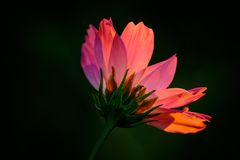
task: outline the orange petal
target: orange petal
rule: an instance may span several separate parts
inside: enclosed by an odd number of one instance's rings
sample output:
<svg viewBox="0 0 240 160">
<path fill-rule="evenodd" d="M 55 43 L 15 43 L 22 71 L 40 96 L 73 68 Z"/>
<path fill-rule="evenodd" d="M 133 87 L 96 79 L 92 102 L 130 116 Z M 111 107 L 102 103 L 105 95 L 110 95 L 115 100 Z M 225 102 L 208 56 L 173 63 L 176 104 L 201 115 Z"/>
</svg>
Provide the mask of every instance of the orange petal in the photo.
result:
<svg viewBox="0 0 240 160">
<path fill-rule="evenodd" d="M 136 72 L 146 67 L 147 67 L 152 55 L 154 46 L 154 35 L 153 30 L 145 26 L 143 22 L 141 22 L 136 25 L 132 22 L 130 22 L 126 27 L 123 32 L 121 36 L 122 39 L 125 45 L 127 50 L 128 64 L 128 68 L 131 69 L 129 73 Z"/>
<path fill-rule="evenodd" d="M 191 133 L 195 133 L 200 131 L 206 128 L 206 124 L 203 122 L 207 121 L 203 119 L 198 117 L 184 114 L 184 113 L 177 112 L 175 113 L 163 113 L 158 116 L 153 118 L 154 122 L 149 122 L 148 124 L 155 127 L 163 130 L 167 132 L 176 133 L 186 134 Z"/>
<path fill-rule="evenodd" d="M 197 94 L 201 94 L 208 89 L 206 88 L 208 87 L 196 87 L 198 88 L 194 88 L 190 90 L 189 91 L 189 92 L 196 95 Z"/>
</svg>

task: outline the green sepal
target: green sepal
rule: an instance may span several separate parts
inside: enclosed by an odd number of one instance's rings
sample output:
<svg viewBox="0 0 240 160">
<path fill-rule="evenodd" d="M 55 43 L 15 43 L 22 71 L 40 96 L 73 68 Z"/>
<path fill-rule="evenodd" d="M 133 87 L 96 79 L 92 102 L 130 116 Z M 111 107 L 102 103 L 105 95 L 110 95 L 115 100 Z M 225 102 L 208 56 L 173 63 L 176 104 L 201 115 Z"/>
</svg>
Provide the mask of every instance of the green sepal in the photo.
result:
<svg viewBox="0 0 240 160">
<path fill-rule="evenodd" d="M 138 102 L 142 101 L 154 93 L 156 90 L 152 90 L 154 91 L 151 91 L 147 93 L 142 96 L 139 97 L 135 100 Z"/>
<path fill-rule="evenodd" d="M 160 106 L 161 105 L 157 106 L 156 106 L 148 110 L 143 113 L 139 114 L 127 115 L 122 122 L 119 123 L 119 127 L 127 127 L 137 123 L 141 123 L 144 119 L 148 117 L 149 118 L 151 118 L 147 116 L 155 116 L 159 115 L 158 113 L 154 114 L 151 115 L 150 113 L 154 110 Z"/>
<path fill-rule="evenodd" d="M 126 107 L 125 111 L 126 109 L 126 111 L 131 113 L 132 114 L 137 111 L 138 107 L 137 102 L 141 102 L 142 101 L 148 97 L 156 91 L 154 90 L 150 92 L 146 94 L 145 94 L 142 96 L 138 97 L 138 100 L 132 99 L 132 100 L 128 106 L 129 107 Z"/>
<path fill-rule="evenodd" d="M 150 113 L 154 110 L 158 108 L 158 107 L 162 105 L 158 105 L 156 106 L 151 108 L 143 113 L 144 114 L 146 115 Z"/>
<path fill-rule="evenodd" d="M 101 105 L 100 106 L 98 95 L 92 94 L 93 99 L 95 103 L 95 107 L 103 117 L 104 114 L 104 111 Z"/>
<path fill-rule="evenodd" d="M 123 109 L 125 112 L 130 113 L 134 112 L 136 109 L 137 107 L 138 109 L 138 105 L 137 102 L 133 99 L 129 104 L 124 107 L 123 108 Z"/>
<path fill-rule="evenodd" d="M 100 103 L 99 100 L 98 95 L 94 94 L 92 94 L 93 100 L 95 105 L 99 107 L 100 107 Z"/>
<path fill-rule="evenodd" d="M 115 106 L 116 108 L 120 108 L 118 107 L 122 106 L 122 98 L 123 94 L 124 84 L 125 83 L 128 71 L 129 70 L 127 70 L 124 75 L 124 77 L 121 82 L 119 88 L 118 86 L 117 90 L 115 90 L 111 96 L 110 100 L 109 101 L 109 105 L 111 106 Z"/>
</svg>

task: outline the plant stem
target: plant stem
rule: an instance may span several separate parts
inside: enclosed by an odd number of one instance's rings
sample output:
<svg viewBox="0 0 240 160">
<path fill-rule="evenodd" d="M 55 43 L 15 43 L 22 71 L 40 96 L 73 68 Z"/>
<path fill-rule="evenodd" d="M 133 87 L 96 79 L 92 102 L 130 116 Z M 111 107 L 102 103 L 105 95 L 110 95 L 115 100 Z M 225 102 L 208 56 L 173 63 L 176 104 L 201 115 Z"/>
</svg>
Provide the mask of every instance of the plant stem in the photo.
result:
<svg viewBox="0 0 240 160">
<path fill-rule="evenodd" d="M 89 157 L 88 160 L 94 160 L 94 158 L 98 151 L 101 147 L 102 146 L 104 141 L 105 141 L 107 137 L 115 127 L 116 125 L 116 121 L 112 120 L 108 120 L 106 123 L 102 133 L 95 144 L 94 148 L 93 148 Z"/>
</svg>

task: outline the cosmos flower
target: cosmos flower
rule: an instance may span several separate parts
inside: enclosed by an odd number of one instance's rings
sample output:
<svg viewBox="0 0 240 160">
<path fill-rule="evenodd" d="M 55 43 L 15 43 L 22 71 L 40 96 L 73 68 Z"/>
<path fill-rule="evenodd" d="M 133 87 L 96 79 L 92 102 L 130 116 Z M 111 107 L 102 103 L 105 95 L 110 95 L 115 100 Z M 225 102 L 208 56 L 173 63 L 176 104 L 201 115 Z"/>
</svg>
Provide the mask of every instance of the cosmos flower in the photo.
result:
<svg viewBox="0 0 240 160">
<path fill-rule="evenodd" d="M 188 133 L 195 133 L 203 130 L 206 126 L 205 122 L 210 121 L 211 117 L 207 115 L 189 111 L 188 104 L 198 100 L 205 95 L 206 87 L 199 87 L 188 90 L 180 88 L 168 88 L 173 79 L 176 70 L 177 60 L 176 54 L 172 56 L 167 60 L 148 66 L 150 60 L 152 56 L 154 45 L 154 35 L 153 31 L 141 22 L 136 25 L 132 22 L 128 24 L 120 36 L 115 30 L 111 19 L 104 19 L 100 22 L 98 30 L 90 24 L 85 41 L 82 46 L 81 65 L 87 78 L 92 85 L 99 93 L 94 97 L 97 109 L 106 120 L 113 119 L 112 117 L 117 117 L 115 120 L 115 125 L 121 127 L 130 127 L 145 123 L 167 132 L 187 134 Z"/>
</svg>

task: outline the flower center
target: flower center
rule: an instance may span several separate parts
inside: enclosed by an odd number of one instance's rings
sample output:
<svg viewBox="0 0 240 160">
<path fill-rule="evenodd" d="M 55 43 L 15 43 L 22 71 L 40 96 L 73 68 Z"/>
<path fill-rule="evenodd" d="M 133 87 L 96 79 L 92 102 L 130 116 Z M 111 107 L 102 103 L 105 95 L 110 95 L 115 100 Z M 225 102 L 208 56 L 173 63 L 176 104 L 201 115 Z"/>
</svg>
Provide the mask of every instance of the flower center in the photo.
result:
<svg viewBox="0 0 240 160">
<path fill-rule="evenodd" d="M 150 98 L 144 98 L 144 99 L 141 97 L 147 94 L 152 95 L 153 91 L 146 93 L 146 87 L 140 84 L 133 86 L 133 82 L 135 75 L 135 73 L 133 73 L 129 76 L 128 76 L 124 83 L 123 91 L 122 93 L 123 105 L 127 105 L 133 101 L 133 100 L 136 101 L 138 107 L 137 108 L 135 112 L 135 114 L 137 114 L 142 113 L 151 108 L 158 98 L 159 97 L 153 96 Z M 112 71 L 107 82 L 106 83 L 106 87 L 105 94 L 110 97 L 117 88 L 117 84 L 115 80 L 115 70 L 112 66 Z"/>
<path fill-rule="evenodd" d="M 115 71 L 112 67 L 112 72 L 109 78 L 106 82 L 106 86 L 105 93 L 103 93 L 103 81 L 102 70 L 101 72 L 101 76 L 99 89 L 98 94 L 92 96 L 94 97 L 95 103 L 96 108 L 104 118 L 108 121 L 116 121 L 116 126 L 121 127 L 131 127 L 153 121 L 148 119 L 149 118 L 159 115 L 158 113 L 150 113 L 154 110 L 160 106 L 152 106 L 157 99 L 157 97 L 149 98 L 155 91 L 153 91 L 146 93 L 146 89 L 143 85 L 139 85 L 133 86 L 133 82 L 135 74 L 134 73 L 127 78 L 128 69 L 124 76 L 120 85 L 118 86 L 115 80 Z"/>
</svg>

